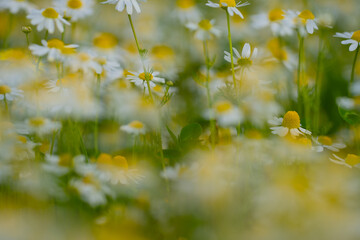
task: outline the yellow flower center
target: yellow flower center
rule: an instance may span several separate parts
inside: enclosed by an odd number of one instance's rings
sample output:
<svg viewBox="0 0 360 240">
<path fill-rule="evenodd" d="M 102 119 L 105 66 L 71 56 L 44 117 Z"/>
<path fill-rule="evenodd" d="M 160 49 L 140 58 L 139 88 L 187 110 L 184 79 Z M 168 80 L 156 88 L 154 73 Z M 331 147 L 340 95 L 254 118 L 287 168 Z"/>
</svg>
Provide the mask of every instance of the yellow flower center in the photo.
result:
<svg viewBox="0 0 360 240">
<path fill-rule="evenodd" d="M 156 86 L 152 88 L 155 92 L 157 92 L 161 93 L 162 91 L 162 86 L 158 85 L 156 85 Z"/>
<path fill-rule="evenodd" d="M 270 11 L 268 16 L 270 21 L 276 21 L 283 20 L 285 17 L 285 12 L 281 9 L 279 8 L 275 8 L 277 9 L 274 9 Z"/>
<path fill-rule="evenodd" d="M 89 61 L 91 58 L 89 54 L 83 53 L 81 53 L 78 55 L 80 60 L 84 62 Z"/>
<path fill-rule="evenodd" d="M 195 7 L 195 3 L 194 0 L 177 0 L 176 4 L 177 6 L 178 7 L 182 9 L 188 9 L 193 7 L 194 5 Z"/>
<path fill-rule="evenodd" d="M 128 163 L 125 157 L 118 155 L 119 156 L 115 156 L 113 159 L 113 164 L 118 167 L 126 170 L 128 169 Z"/>
<path fill-rule="evenodd" d="M 290 129 L 297 128 L 301 127 L 300 126 L 300 118 L 297 112 L 295 111 L 288 111 L 284 116 L 282 124 L 283 127 L 286 127 Z"/>
<path fill-rule="evenodd" d="M 204 30 L 209 31 L 212 27 L 212 25 L 210 21 L 208 20 L 201 20 L 198 25 L 199 25 L 200 28 Z"/>
<path fill-rule="evenodd" d="M 248 67 L 252 65 L 253 63 L 253 61 L 251 59 L 247 58 L 240 58 L 239 60 L 238 58 L 237 64 L 240 66 L 244 67 Z"/>
<path fill-rule="evenodd" d="M 29 123 L 30 125 L 35 127 L 39 127 L 45 124 L 45 119 L 41 117 L 34 117 L 36 118 L 31 118 L 29 121 Z"/>
<path fill-rule="evenodd" d="M 297 143 L 298 143 L 303 146 L 307 148 L 311 148 L 312 147 L 312 143 L 310 139 L 303 137 L 298 139 L 297 138 Z"/>
<path fill-rule="evenodd" d="M 280 44 L 278 39 L 273 39 L 268 42 L 267 46 L 275 58 L 282 61 L 286 61 L 288 58 L 287 52 L 283 49 L 282 48 Z"/>
<path fill-rule="evenodd" d="M 70 8 L 75 9 L 80 9 L 82 6 L 82 1 L 80 0 L 70 0 L 67 2 L 67 6 Z"/>
<path fill-rule="evenodd" d="M 144 124 L 142 122 L 138 121 L 134 121 L 130 123 L 129 126 L 136 129 L 140 129 L 144 128 Z"/>
<path fill-rule="evenodd" d="M 72 166 L 73 162 L 73 159 L 71 155 L 69 154 L 61 154 L 63 155 L 59 156 L 59 160 L 58 165 L 64 167 L 68 167 Z"/>
<path fill-rule="evenodd" d="M 298 15 L 301 19 L 306 20 L 311 20 L 315 19 L 315 17 L 313 13 L 309 10 L 305 10 Z"/>
<path fill-rule="evenodd" d="M 65 47 L 61 49 L 61 53 L 64 54 L 69 54 L 67 55 L 74 54 L 76 53 L 76 48 L 66 47 Z"/>
<path fill-rule="evenodd" d="M 26 142 L 27 144 L 27 138 L 24 136 L 18 135 L 17 138 L 18 141 L 25 144 Z"/>
<path fill-rule="evenodd" d="M 236 7 L 236 3 L 235 0 L 221 0 L 219 1 L 220 7 Z"/>
<path fill-rule="evenodd" d="M 53 8 L 48 8 L 46 9 L 42 12 L 42 15 L 47 18 L 50 18 L 54 19 L 58 18 L 59 15 L 57 11 Z"/>
<path fill-rule="evenodd" d="M 222 101 L 224 102 L 220 102 L 215 105 L 215 108 L 217 112 L 221 113 L 225 113 L 231 110 L 232 109 L 232 105 L 231 103 L 227 101 Z"/>
<path fill-rule="evenodd" d="M 103 153 L 101 154 L 100 154 L 97 160 L 97 163 L 100 164 L 108 164 L 108 165 L 112 164 L 112 159 L 111 155 Z"/>
<path fill-rule="evenodd" d="M 95 37 L 93 41 L 94 46 L 95 46 L 102 49 L 111 49 L 115 47 L 118 43 L 118 39 L 113 34 L 109 33 L 102 33 Z"/>
<path fill-rule="evenodd" d="M 11 88 L 5 85 L 0 85 L 0 94 L 3 94 L 1 95 L 11 93 Z"/>
<path fill-rule="evenodd" d="M 145 81 L 148 80 L 152 80 L 153 79 L 153 75 L 150 73 L 140 73 L 139 76 L 139 78 Z"/>
<path fill-rule="evenodd" d="M 330 137 L 326 136 L 319 136 L 318 139 L 319 143 L 323 144 L 324 145 L 331 146 L 333 143 L 332 139 Z"/>
<path fill-rule="evenodd" d="M 167 46 L 163 45 L 158 45 L 160 46 L 155 46 L 151 51 L 151 53 L 155 58 L 164 60 L 175 57 L 174 56 L 174 52 L 173 49 Z"/>
<path fill-rule="evenodd" d="M 47 42 L 47 46 L 50 48 L 55 48 L 61 50 L 63 49 L 65 45 L 64 42 L 60 41 L 62 40 L 56 39 L 52 39 Z"/>
<path fill-rule="evenodd" d="M 357 155 L 352 154 L 348 154 L 346 158 L 345 159 L 345 163 L 346 163 L 351 166 L 354 166 L 360 163 L 360 157 Z"/>
<path fill-rule="evenodd" d="M 19 49 L 7 49 L 9 50 L 2 51 L 0 54 L 0 60 L 21 60 L 26 58 L 27 56 L 24 51 L 25 50 Z"/>
<path fill-rule="evenodd" d="M 356 40 L 354 41 L 360 42 L 360 30 L 356 31 L 355 31 L 352 36 L 351 39 Z"/>
</svg>

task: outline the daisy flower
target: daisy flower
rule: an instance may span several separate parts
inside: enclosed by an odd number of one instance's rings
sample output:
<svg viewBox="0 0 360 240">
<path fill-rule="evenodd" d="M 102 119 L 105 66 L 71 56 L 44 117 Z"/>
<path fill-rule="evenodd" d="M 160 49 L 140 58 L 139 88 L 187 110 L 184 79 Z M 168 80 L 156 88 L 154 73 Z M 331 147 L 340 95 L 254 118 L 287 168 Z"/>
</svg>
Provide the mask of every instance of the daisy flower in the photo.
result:
<svg viewBox="0 0 360 240">
<path fill-rule="evenodd" d="M 43 165 L 44 170 L 51 173 L 58 175 L 64 175 L 71 171 L 73 167 L 75 162 L 81 161 L 84 162 L 83 156 L 79 156 L 74 158 L 69 154 L 63 154 L 58 156 L 54 155 L 46 155 L 45 158 L 46 162 Z"/>
<path fill-rule="evenodd" d="M 339 152 L 339 150 L 345 148 L 346 146 L 345 144 L 341 143 L 334 143 L 332 139 L 330 137 L 326 136 L 318 136 L 320 137 L 313 138 L 314 143 L 318 145 L 315 147 L 314 148 L 315 151 L 320 152 L 324 151 L 324 149 L 327 149 L 334 152 Z"/>
<path fill-rule="evenodd" d="M 343 165 L 350 168 L 355 167 L 359 168 L 360 166 L 360 156 L 353 154 L 347 154 L 346 158 L 345 159 L 341 158 L 338 156 L 334 154 L 333 155 L 334 158 L 330 158 L 330 161 L 337 164 L 342 165 Z"/>
<path fill-rule="evenodd" d="M 258 53 L 258 49 L 256 48 L 255 47 L 252 51 L 251 49 L 251 45 L 249 43 L 245 43 L 242 50 L 241 55 L 237 49 L 233 48 L 233 51 L 235 55 L 234 58 L 234 62 L 236 66 L 235 69 L 246 68 L 252 67 L 254 59 L 256 58 Z M 224 50 L 225 55 L 224 58 L 227 62 L 231 63 L 231 55 L 229 52 L 225 51 Z"/>
<path fill-rule="evenodd" d="M 10 87 L 7 85 L 2 84 L 0 80 L 0 101 L 7 99 L 5 100 L 8 101 L 12 101 L 16 98 L 23 97 L 23 91 L 18 89 L 14 87 Z"/>
<path fill-rule="evenodd" d="M 141 12 L 140 6 L 138 2 L 139 1 L 147 2 L 145 1 L 147 0 L 108 0 L 104 2 L 101 3 L 106 4 L 116 4 L 115 9 L 120 12 L 122 12 L 125 8 L 126 6 L 126 10 L 129 15 L 132 15 L 133 11 L 134 8 L 136 12 L 139 13 Z"/>
<path fill-rule="evenodd" d="M 158 75 L 161 73 L 157 72 L 151 72 L 153 73 L 147 72 L 130 72 L 130 74 L 126 77 L 137 86 L 144 87 L 146 90 L 147 88 L 147 82 L 148 80 L 151 88 L 152 88 L 156 86 L 155 82 L 156 83 L 165 83 L 165 79 L 163 78 L 158 77 Z"/>
<path fill-rule="evenodd" d="M 216 36 L 216 37 L 220 36 L 220 30 L 214 27 L 215 20 L 210 20 L 203 19 L 205 20 L 202 20 L 198 23 L 197 24 L 193 23 L 188 23 L 186 26 L 186 27 L 195 32 L 195 38 L 196 38 L 202 41 L 210 40 L 213 37 L 211 36 Z"/>
<path fill-rule="evenodd" d="M 91 15 L 93 13 L 93 9 L 94 1 L 92 0 L 55 0 L 55 1 L 54 5 L 66 16 L 71 18 L 71 21 L 75 21 L 79 20 Z"/>
<path fill-rule="evenodd" d="M 274 35 L 279 36 L 283 36 L 292 35 L 293 33 L 294 24 L 291 20 L 286 14 L 285 11 L 279 8 L 274 8 L 276 9 L 272 9 L 269 13 L 261 13 L 257 15 L 252 16 L 252 26 L 255 28 L 259 29 L 267 27 L 270 27 L 271 30 Z"/>
<path fill-rule="evenodd" d="M 42 46 L 35 44 L 30 45 L 29 48 L 31 50 L 32 54 L 38 56 L 42 57 L 47 55 L 47 59 L 51 62 L 57 60 L 61 60 L 64 56 L 65 53 L 66 55 L 69 51 L 73 53 L 78 46 L 79 45 L 71 44 L 67 45 L 62 41 L 58 39 L 52 39 L 47 41 L 45 40 L 41 40 Z"/>
<path fill-rule="evenodd" d="M 226 100 L 222 100 L 224 101 L 219 101 L 215 103 L 213 109 L 210 114 L 210 115 L 214 115 L 215 119 L 216 119 L 220 126 L 227 127 L 237 125 L 243 120 L 243 115 L 241 111 L 230 102 Z"/>
<path fill-rule="evenodd" d="M 6 9 L 10 11 L 10 13 L 15 14 L 16 14 L 21 11 L 24 11 L 28 13 L 30 10 L 34 9 L 35 5 L 32 4 L 25 0 L 4 0 L 0 2 L 0 9 Z"/>
<path fill-rule="evenodd" d="M 52 120 L 47 118 L 39 117 L 34 117 L 26 120 L 24 125 L 18 127 L 21 134 L 37 134 L 41 136 L 44 135 L 52 133 L 55 131 L 59 130 L 61 127 L 61 123 Z"/>
<path fill-rule="evenodd" d="M 313 34 L 314 32 L 314 30 L 318 30 L 318 28 L 317 23 L 316 25 L 317 20 L 314 15 L 310 10 L 305 10 L 301 12 L 297 11 L 292 11 L 290 10 L 286 12 L 288 17 L 295 23 L 298 25 L 299 29 L 301 35 L 306 35 L 306 33 Z"/>
<path fill-rule="evenodd" d="M 146 130 L 145 126 L 142 122 L 135 120 L 126 125 L 121 126 L 120 129 L 121 130 L 127 133 L 137 135 L 141 134 L 145 134 Z"/>
<path fill-rule="evenodd" d="M 236 2 L 235 0 L 220 0 L 218 4 L 216 3 L 211 2 L 213 1 L 208 0 L 208 3 L 205 5 L 214 8 L 225 8 L 228 12 L 230 16 L 233 16 L 235 14 L 241 17 L 242 18 L 244 18 L 242 14 L 237 8 L 243 7 L 249 5 L 251 5 L 247 2 L 241 3 L 241 1 L 237 3 Z"/>
<path fill-rule="evenodd" d="M 346 45 L 350 44 L 349 51 L 354 51 L 359 47 L 360 43 L 360 30 L 353 32 L 336 33 L 336 35 L 334 35 L 334 37 L 343 38 L 346 40 L 341 41 L 341 44 Z"/>
<path fill-rule="evenodd" d="M 79 71 L 85 74 L 85 75 L 94 73 L 95 72 L 97 74 L 101 74 L 103 70 L 101 65 L 97 60 L 96 56 L 90 53 L 84 52 L 80 52 L 70 57 L 66 64 L 71 70 L 73 72 L 75 72 Z"/>
<path fill-rule="evenodd" d="M 196 3 L 195 0 L 177 0 L 175 6 L 176 4 L 176 13 L 181 22 L 185 23 L 188 22 L 198 22 L 200 19 L 200 15 L 201 15 L 199 11 L 196 7 Z"/>
<path fill-rule="evenodd" d="M 276 117 L 271 120 L 267 121 L 272 125 L 276 125 L 275 126 L 270 128 L 271 129 L 273 134 L 276 134 L 282 137 L 283 137 L 289 134 L 294 138 L 300 135 L 305 135 L 303 134 L 311 135 L 311 132 L 301 127 L 300 121 L 300 117 L 296 111 L 288 111 L 284 116 L 283 118 L 276 118 Z"/>
<path fill-rule="evenodd" d="M 133 169 L 129 168 L 127 160 L 125 157 L 119 155 L 113 157 L 107 154 L 101 154 L 97 160 L 97 167 L 99 171 L 98 175 L 100 179 L 106 182 L 109 182 L 114 185 L 118 184 L 122 184 L 126 185 L 131 182 L 138 183 L 142 178 L 137 169 Z"/>
<path fill-rule="evenodd" d="M 45 9 L 38 10 L 36 9 L 32 9 L 27 17 L 27 18 L 31 20 L 31 24 L 36 25 L 37 25 L 37 30 L 41 32 L 44 28 L 45 29 L 52 35 L 55 31 L 55 24 L 60 33 L 64 32 L 64 28 L 63 24 L 69 25 L 71 24 L 62 17 L 58 12 L 58 11 L 53 8 L 47 8 Z"/>
</svg>

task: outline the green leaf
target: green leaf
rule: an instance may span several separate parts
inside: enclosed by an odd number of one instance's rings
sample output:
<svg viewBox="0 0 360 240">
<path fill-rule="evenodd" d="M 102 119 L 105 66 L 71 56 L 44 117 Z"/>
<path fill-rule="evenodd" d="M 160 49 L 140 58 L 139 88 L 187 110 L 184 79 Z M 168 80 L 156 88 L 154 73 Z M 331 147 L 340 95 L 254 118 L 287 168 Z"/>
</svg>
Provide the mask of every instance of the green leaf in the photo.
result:
<svg viewBox="0 0 360 240">
<path fill-rule="evenodd" d="M 179 143 L 178 142 L 176 135 L 172 132 L 170 128 L 166 125 L 166 128 L 171 137 L 175 144 Z"/>
<path fill-rule="evenodd" d="M 360 124 L 360 113 L 358 112 L 357 111 L 344 109 L 339 107 L 339 113 L 340 115 L 345 121 L 351 125 L 355 125 Z"/>
<path fill-rule="evenodd" d="M 200 124 L 196 123 L 194 123 L 186 126 L 181 130 L 180 137 L 180 142 L 189 142 L 198 140 L 202 132 L 202 128 Z"/>
</svg>

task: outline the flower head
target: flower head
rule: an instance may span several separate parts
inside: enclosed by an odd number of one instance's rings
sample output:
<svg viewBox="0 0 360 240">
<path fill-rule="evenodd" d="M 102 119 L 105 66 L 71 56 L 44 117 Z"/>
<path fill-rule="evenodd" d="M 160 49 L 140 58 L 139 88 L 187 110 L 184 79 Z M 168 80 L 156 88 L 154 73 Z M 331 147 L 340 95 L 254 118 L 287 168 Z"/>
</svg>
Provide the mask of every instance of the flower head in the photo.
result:
<svg viewBox="0 0 360 240">
<path fill-rule="evenodd" d="M 213 8 L 225 8 L 228 12 L 230 16 L 233 16 L 235 14 L 241 17 L 242 18 L 244 18 L 243 14 L 237 9 L 251 4 L 248 3 L 248 2 L 241 3 L 241 1 L 237 3 L 236 4 L 235 0 L 220 0 L 219 3 L 213 3 L 212 1 L 208 0 L 208 2 L 206 5 Z"/>
<path fill-rule="evenodd" d="M 349 49 L 349 51 L 354 51 L 359 47 L 360 43 L 360 30 L 358 30 L 354 32 L 335 33 L 337 34 L 333 36 L 336 37 L 343 38 L 346 40 L 341 41 L 341 44 L 346 45 L 350 44 Z"/>
<path fill-rule="evenodd" d="M 32 9 L 27 17 L 27 18 L 31 20 L 31 24 L 36 25 L 37 25 L 37 30 L 41 32 L 44 28 L 45 29 L 52 35 L 55 31 L 55 24 L 60 33 L 64 32 L 64 28 L 63 24 L 69 25 L 71 24 L 62 17 L 56 9 L 52 8 L 47 8 L 45 9 L 38 10 L 36 9 Z"/>
<path fill-rule="evenodd" d="M 268 121 L 270 125 L 275 125 L 275 127 L 271 127 L 272 133 L 280 136 L 283 137 L 289 134 L 294 138 L 300 135 L 311 135 L 311 132 L 301 127 L 300 121 L 300 117 L 296 111 L 288 111 L 284 116 L 283 118 L 272 118 L 274 119 Z"/>
<path fill-rule="evenodd" d="M 144 2 L 147 0 L 108 0 L 104 2 L 101 3 L 106 4 L 116 4 L 115 9 L 120 12 L 121 12 L 126 8 L 127 13 L 130 15 L 132 15 L 133 11 L 134 8 L 136 12 L 139 13 L 141 12 L 140 6 L 138 2 L 138 1 L 142 1 Z"/>
</svg>

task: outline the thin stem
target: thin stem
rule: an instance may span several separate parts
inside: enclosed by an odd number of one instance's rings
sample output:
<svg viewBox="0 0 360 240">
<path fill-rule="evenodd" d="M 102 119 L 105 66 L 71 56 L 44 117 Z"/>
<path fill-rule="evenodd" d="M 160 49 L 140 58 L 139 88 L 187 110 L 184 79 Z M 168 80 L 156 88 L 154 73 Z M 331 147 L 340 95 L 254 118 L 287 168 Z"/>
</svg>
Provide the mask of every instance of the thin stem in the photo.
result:
<svg viewBox="0 0 360 240">
<path fill-rule="evenodd" d="M 48 39 L 49 34 L 48 30 L 46 30 L 44 39 L 47 41 Z"/>
<path fill-rule="evenodd" d="M 64 41 L 65 35 L 66 26 L 64 24 L 64 30 L 61 35 L 61 40 Z"/>
<path fill-rule="evenodd" d="M 29 49 L 30 42 L 29 37 L 29 33 L 24 34 L 26 35 L 27 46 Z"/>
<path fill-rule="evenodd" d="M 304 37 L 301 36 L 299 32 L 298 34 L 299 38 L 299 55 L 298 62 L 297 81 L 298 99 L 298 110 L 301 117 L 302 115 L 302 93 L 301 89 L 302 75 L 302 61 L 303 57 L 304 41 Z"/>
<path fill-rule="evenodd" d="M 322 68 L 322 63 L 324 51 L 324 44 L 323 33 L 322 35 L 320 31 L 319 45 L 318 50 L 317 70 L 316 72 L 315 91 L 316 96 L 315 103 L 314 125 L 313 127 L 317 134 L 319 134 L 320 128 L 319 130 L 320 114 L 321 96 L 322 82 L 322 78 L 321 74 Z"/>
<path fill-rule="evenodd" d="M 143 61 L 143 52 L 141 48 L 140 47 L 136 33 L 133 23 L 132 18 L 130 14 L 128 14 L 128 18 L 130 23 L 134 38 L 138 52 L 140 56 L 141 61 L 143 66 L 145 77 L 145 79 L 149 93 L 150 98 L 151 102 L 154 102 L 152 93 L 151 89 L 150 84 L 149 74 L 146 73 L 148 73 L 146 69 L 145 65 Z"/>
<path fill-rule="evenodd" d="M 360 48 L 360 46 L 358 46 L 356 51 L 352 67 L 351 77 L 350 82 L 350 87 L 351 85 L 354 81 L 355 75 L 355 70 L 358 56 Z"/>
<path fill-rule="evenodd" d="M 232 40 L 231 33 L 230 20 L 230 16 L 227 10 L 226 11 L 227 19 L 228 35 L 229 45 L 230 49 L 231 61 L 231 65 L 233 81 L 233 82 L 235 89 L 237 85 L 236 86 L 236 81 L 234 65 L 233 56 L 233 51 Z"/>
<path fill-rule="evenodd" d="M 14 15 L 12 14 L 10 14 L 9 17 L 8 29 L 4 38 L 3 44 L 3 48 L 6 48 L 8 44 L 8 40 L 11 34 L 13 26 L 14 19 Z"/>
<path fill-rule="evenodd" d="M 8 104 L 6 96 L 6 94 L 3 94 L 4 96 L 5 112 L 7 115 L 8 116 L 10 116 L 9 107 L 8 109 Z"/>
<path fill-rule="evenodd" d="M 50 151 L 50 155 L 54 154 L 53 153 L 54 146 L 55 142 L 55 138 L 56 138 L 57 131 L 54 131 L 52 137 L 51 146 Z"/>
<path fill-rule="evenodd" d="M 212 106 L 212 102 L 210 89 L 209 85 L 210 79 L 210 73 L 211 65 L 209 57 L 207 42 L 208 41 L 203 41 L 204 54 L 205 58 L 206 66 L 206 80 L 205 84 L 207 92 L 208 106 L 211 110 Z M 211 118 L 210 121 L 211 139 L 211 143 L 213 148 L 215 146 L 216 136 L 216 126 L 215 119 Z"/>
<path fill-rule="evenodd" d="M 95 118 L 94 135 L 94 144 L 95 154 L 97 157 L 98 151 L 98 125 L 99 117 L 97 113 Z M 100 74 L 97 74 L 97 79 L 96 92 L 96 96 L 99 100 L 100 94 L 100 76 L 101 78 Z"/>
</svg>

